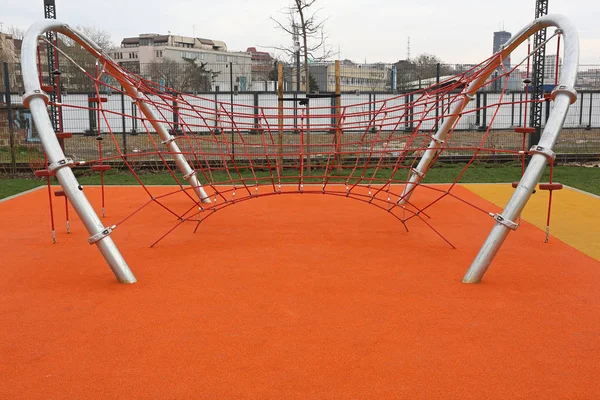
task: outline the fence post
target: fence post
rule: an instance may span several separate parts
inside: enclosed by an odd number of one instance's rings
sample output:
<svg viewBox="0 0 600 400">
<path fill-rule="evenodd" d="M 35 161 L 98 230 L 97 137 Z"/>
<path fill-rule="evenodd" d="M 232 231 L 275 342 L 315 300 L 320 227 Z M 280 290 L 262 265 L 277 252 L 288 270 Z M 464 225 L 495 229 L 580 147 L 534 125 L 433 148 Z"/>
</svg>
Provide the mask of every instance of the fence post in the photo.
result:
<svg viewBox="0 0 600 400">
<path fill-rule="evenodd" d="M 124 89 L 122 85 L 121 88 L 121 101 L 122 133 L 122 138 L 123 154 L 125 155 L 125 159 L 126 161 L 127 147 L 127 136 L 126 129 L 125 112 L 125 108 Z"/>
<path fill-rule="evenodd" d="M 283 66 L 281 63 L 277 63 L 278 91 L 278 144 L 279 172 L 281 176 L 283 173 Z"/>
<path fill-rule="evenodd" d="M 515 119 L 515 92 L 512 92 L 511 97 L 511 127 L 514 127 L 515 125 L 514 121 Z"/>
<path fill-rule="evenodd" d="M 173 95 L 172 103 L 173 109 L 172 117 L 173 127 L 173 133 L 171 133 L 175 136 L 179 136 L 180 134 L 179 118 L 178 109 L 178 94 L 174 92 L 172 95 Z"/>
<path fill-rule="evenodd" d="M 436 94 L 436 103 L 435 114 L 436 118 L 435 125 L 436 129 L 439 123 L 439 118 L 438 120 L 440 110 L 439 109 L 439 95 Z M 436 63 L 436 93 L 439 88 L 440 78 L 440 63 Z"/>
<path fill-rule="evenodd" d="M 259 121 L 259 96 L 258 92 L 253 94 L 254 114 L 254 120 L 255 128 L 254 133 L 260 133 L 259 130 L 260 126 Z"/>
<path fill-rule="evenodd" d="M 486 130 L 487 130 L 488 127 L 487 122 L 487 98 L 488 92 L 486 92 L 482 94 L 483 98 L 483 108 L 482 112 L 483 122 L 483 129 Z"/>
<path fill-rule="evenodd" d="M 340 116 L 341 110 L 341 76 L 340 61 L 335 59 L 335 122 L 336 122 L 335 139 L 337 172 L 341 172 L 342 168 L 342 163 L 340 150 L 341 142 L 341 120 Z"/>
<path fill-rule="evenodd" d="M 580 92 L 578 93 L 579 97 L 579 101 L 578 99 L 579 105 L 579 126 L 582 126 L 583 124 L 583 100 L 584 100 L 583 96 L 583 92 Z"/>
<path fill-rule="evenodd" d="M 589 101 L 589 114 L 588 127 L 586 128 L 591 129 L 592 127 L 592 121 L 593 103 L 593 93 L 595 92 L 590 92 Z"/>
<path fill-rule="evenodd" d="M 476 95 L 476 111 L 475 120 L 476 130 L 478 130 L 481 125 L 481 93 L 477 92 Z"/>
<path fill-rule="evenodd" d="M 232 63 L 230 60 L 229 64 L 230 80 L 230 112 L 231 134 L 232 158 L 234 161 L 235 157 L 235 145 L 234 130 L 235 132 L 234 126 L 233 103 L 233 70 Z"/>
<path fill-rule="evenodd" d="M 14 134 L 12 112 L 11 95 L 11 91 L 9 77 L 9 68 L 7 62 L 3 62 L 4 75 L 5 87 L 5 96 L 7 108 L 7 121 L 9 132 L 9 140 L 11 159 L 11 169 L 10 167 L 11 175 L 14 177 L 16 173 L 16 156 L 15 152 L 16 150 Z"/>
</svg>

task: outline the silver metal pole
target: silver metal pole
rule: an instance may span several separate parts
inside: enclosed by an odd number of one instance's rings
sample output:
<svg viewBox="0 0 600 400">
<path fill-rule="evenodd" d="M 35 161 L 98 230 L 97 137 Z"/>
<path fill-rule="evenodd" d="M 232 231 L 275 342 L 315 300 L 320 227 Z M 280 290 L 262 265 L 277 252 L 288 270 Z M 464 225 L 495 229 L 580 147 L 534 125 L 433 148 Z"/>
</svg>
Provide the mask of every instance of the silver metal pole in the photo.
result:
<svg viewBox="0 0 600 400">
<path fill-rule="evenodd" d="M 49 169 L 54 172 L 66 195 L 90 235 L 89 242 L 96 245 L 119 281 L 123 283 L 135 283 L 136 279 L 114 243 L 110 237 L 113 227 L 105 227 L 88 201 L 83 191 L 70 168 L 73 162 L 65 156 L 57 139 L 48 115 L 47 106 L 48 97 L 41 89 L 38 77 L 36 61 L 38 41 L 38 37 L 46 31 L 52 29 L 58 30 L 65 26 L 55 21 L 48 20 L 38 22 L 28 29 L 23 42 L 22 53 L 22 70 L 26 93 L 23 97 L 23 102 L 30 110 L 43 147 L 48 157 Z"/>
<path fill-rule="evenodd" d="M 555 26 L 562 30 L 565 40 L 573 41 L 576 48 L 575 68 L 572 72 L 576 74 L 578 62 L 578 44 L 577 33 L 568 19 L 559 15 L 548 15 L 538 19 L 511 38 L 499 51 L 500 57 L 497 57 L 480 72 L 478 78 L 471 82 L 463 92 L 463 96 L 453 107 L 448 116 L 444 116 L 444 121 L 436 132 L 418 164 L 411 174 L 397 204 L 406 204 L 410 199 L 416 188 L 423 179 L 430 168 L 434 157 L 446 138 L 448 133 L 455 123 L 466 106 L 474 97 L 476 93 L 507 56 L 530 36 L 539 30 L 551 26 Z M 567 76 L 568 64 L 567 57 L 569 53 L 569 46 L 565 46 L 565 63 L 562 76 Z M 565 85 L 570 88 L 574 88 L 574 80 L 572 85 Z"/>
<path fill-rule="evenodd" d="M 137 100 L 137 104 L 139 108 L 156 131 L 161 139 L 163 144 L 167 146 L 179 169 L 184 175 L 183 177 L 193 189 L 196 195 L 202 203 L 211 203 L 210 199 L 196 176 L 196 171 L 191 168 L 185 156 L 181 151 L 175 139 L 175 136 L 169 134 L 163 123 L 159 122 L 153 112 L 143 99 L 143 95 L 136 90 L 130 83 L 125 80 L 121 82 L 130 96 Z"/>
<path fill-rule="evenodd" d="M 530 149 L 531 160 L 511 198 L 502 213 L 494 216 L 496 222 L 489 235 L 463 279 L 463 283 L 479 283 L 510 231 L 517 229 L 518 225 L 517 221 L 521 213 L 538 182 L 548 161 L 553 162 L 555 155 L 553 150 L 563 125 L 569 106 L 577 100 L 577 94 L 574 88 L 576 80 L 579 57 L 579 44 L 577 32 L 569 20 L 561 16 L 553 15 L 548 15 L 535 21 L 532 27 L 522 32 L 509 42 L 514 43 L 523 41 L 535 31 L 550 26 L 555 26 L 562 31 L 565 45 L 564 50 L 564 63 L 559 84 L 552 93 L 554 107 L 544 129 L 539 143 Z"/>
</svg>

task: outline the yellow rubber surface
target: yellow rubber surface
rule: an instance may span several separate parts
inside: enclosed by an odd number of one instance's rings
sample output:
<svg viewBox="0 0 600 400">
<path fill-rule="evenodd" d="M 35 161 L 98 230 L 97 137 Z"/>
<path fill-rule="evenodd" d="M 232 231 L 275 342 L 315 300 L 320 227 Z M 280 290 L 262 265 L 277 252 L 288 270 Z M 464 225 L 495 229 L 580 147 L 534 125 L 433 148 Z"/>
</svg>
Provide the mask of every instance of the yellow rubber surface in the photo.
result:
<svg viewBox="0 0 600 400">
<path fill-rule="evenodd" d="M 550 229 L 551 236 L 555 237 L 582 252 L 600 261 L 600 198 L 583 192 L 565 187 L 559 191 L 555 191 L 553 195 Z M 537 190 L 535 194 L 531 197 L 522 215 L 523 219 L 544 231 L 546 226 L 546 222 L 549 192 Z M 462 185 L 479 196 L 503 208 L 508 201 L 514 190 L 510 183 L 505 184 L 466 184 Z M 540 231 L 540 240 L 544 240 L 545 233 Z"/>
</svg>

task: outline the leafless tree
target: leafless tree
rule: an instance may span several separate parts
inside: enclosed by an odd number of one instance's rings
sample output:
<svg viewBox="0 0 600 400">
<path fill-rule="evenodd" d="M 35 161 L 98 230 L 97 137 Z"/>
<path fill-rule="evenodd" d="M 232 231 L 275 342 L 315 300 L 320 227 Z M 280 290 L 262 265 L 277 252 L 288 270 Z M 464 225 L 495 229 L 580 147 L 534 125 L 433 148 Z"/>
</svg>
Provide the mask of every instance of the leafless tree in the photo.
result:
<svg viewBox="0 0 600 400">
<path fill-rule="evenodd" d="M 2 33 L 5 33 L 11 36 L 12 36 L 13 39 L 18 40 L 22 40 L 24 37 L 25 31 L 17 26 L 11 25 L 4 28 L 3 27 Z"/>
<path fill-rule="evenodd" d="M 18 58 L 17 54 L 15 50 L 14 42 L 11 36 L 3 34 L 0 34 L 0 63 L 4 62 L 13 63 L 18 62 Z"/>
<path fill-rule="evenodd" d="M 423 81 L 423 85 L 431 85 L 431 78 L 436 78 L 438 71 L 438 63 L 440 67 L 439 72 L 441 77 L 454 73 L 453 69 L 444 63 L 438 56 L 427 53 L 424 53 L 408 61 L 403 60 L 397 63 L 397 81 L 398 89 L 402 90 L 407 89 L 413 89 Z"/>
<path fill-rule="evenodd" d="M 314 6 L 317 0 L 294 0 L 291 6 L 283 11 L 287 19 L 283 22 L 272 17 L 271 18 L 276 24 L 277 27 L 292 36 L 294 43 L 294 47 L 284 46 L 274 46 L 274 48 L 280 50 L 289 55 L 293 55 L 298 48 L 303 58 L 303 73 L 306 93 L 310 93 L 310 80 L 308 64 L 309 57 L 313 60 L 318 61 L 328 58 L 333 53 L 326 47 L 326 40 L 328 37 L 324 29 L 326 19 L 320 19 L 317 14 L 319 10 L 314 11 Z M 318 56 L 317 51 L 323 51 L 322 55 Z"/>
<path fill-rule="evenodd" d="M 83 73 L 80 68 L 86 71 L 90 76 L 94 77 L 97 75 L 96 66 L 96 58 L 80 45 L 72 39 L 59 33 L 57 45 L 60 50 L 59 54 L 61 77 L 61 86 L 69 90 L 82 91 L 91 91 L 95 90 L 94 82 Z M 75 28 L 94 42 L 104 51 L 108 53 L 111 49 L 115 48 L 109 33 L 106 31 L 89 26 L 76 26 Z"/>
<path fill-rule="evenodd" d="M 24 34 L 23 30 L 15 26 L 9 26 L 2 29 L 2 32 L 0 32 L 0 62 L 17 63 L 19 59 L 19 55 L 17 49 L 17 48 L 21 46 L 15 46 L 15 41 L 19 41 L 23 39 Z"/>
<path fill-rule="evenodd" d="M 154 61 L 147 65 L 147 73 L 152 81 L 157 82 L 167 88 L 182 92 L 210 92 L 214 78 L 220 74 L 220 71 L 214 71 L 207 68 L 207 63 L 198 63 L 194 60 L 184 58 L 184 62 L 179 62 L 173 59 L 165 58 L 160 61 Z"/>
</svg>

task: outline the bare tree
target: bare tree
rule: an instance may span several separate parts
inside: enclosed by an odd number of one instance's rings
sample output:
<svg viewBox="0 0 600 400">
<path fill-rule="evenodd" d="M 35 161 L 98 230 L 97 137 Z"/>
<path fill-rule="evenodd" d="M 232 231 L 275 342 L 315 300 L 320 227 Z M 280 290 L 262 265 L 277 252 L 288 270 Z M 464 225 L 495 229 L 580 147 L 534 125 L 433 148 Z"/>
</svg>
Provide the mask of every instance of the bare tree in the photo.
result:
<svg viewBox="0 0 600 400">
<path fill-rule="evenodd" d="M 24 31 L 16 26 L 9 26 L 0 31 L 0 62 L 16 63 L 19 61 L 18 46 L 15 42 L 21 41 L 24 35 Z"/>
<path fill-rule="evenodd" d="M 80 45 L 72 39 L 59 33 L 58 35 L 58 46 L 63 55 L 59 53 L 61 76 L 61 86 L 66 89 L 78 91 L 91 91 L 95 90 L 94 82 L 86 76 L 80 68 L 86 71 L 90 76 L 95 77 L 97 73 L 96 68 L 96 58 Z M 108 52 L 115 47 L 109 33 L 103 30 L 88 26 L 76 26 L 75 28 L 80 31 L 91 40 L 97 44 L 103 51 Z"/>
<path fill-rule="evenodd" d="M 311 85 L 313 89 L 316 87 L 316 80 L 312 86 L 308 62 L 309 56 L 314 60 L 321 60 L 329 57 L 331 52 L 326 49 L 325 42 L 327 38 L 324 29 L 325 20 L 320 19 L 317 15 L 318 10 L 314 11 L 314 6 L 317 0 L 294 0 L 291 6 L 286 10 L 287 20 L 285 23 L 279 21 L 271 17 L 280 29 L 291 35 L 294 40 L 294 47 L 293 51 L 287 47 L 283 46 L 275 47 L 289 54 L 298 51 L 302 54 L 304 59 L 303 68 L 305 91 L 307 95 L 311 92 Z M 307 152 L 307 168 L 310 173 L 311 169 L 311 159 L 310 148 L 311 144 L 310 131 L 310 109 L 307 103 L 306 112 L 306 121 L 307 131 L 306 142 L 308 147 Z M 323 55 L 319 56 L 316 54 L 317 50 L 323 50 Z"/>
<path fill-rule="evenodd" d="M 294 0 L 292 5 L 283 12 L 286 14 L 286 21 L 282 22 L 272 17 L 271 18 L 276 24 L 278 28 L 291 35 L 294 40 L 294 47 L 298 48 L 303 57 L 303 78 L 306 93 L 310 93 L 310 80 L 308 64 L 309 57 L 313 60 L 317 61 L 325 59 L 331 55 L 331 51 L 326 46 L 326 42 L 327 36 L 324 29 L 326 19 L 321 19 L 317 16 L 318 10 L 312 11 L 317 0 Z M 296 49 L 285 46 L 273 46 L 289 55 L 293 55 Z M 324 51 L 320 57 L 317 53 L 320 50 Z"/>
<path fill-rule="evenodd" d="M 12 25 L 6 27 L 6 29 L 3 29 L 2 32 L 12 36 L 13 39 L 18 40 L 23 40 L 25 32 L 24 30 L 16 26 Z"/>
<path fill-rule="evenodd" d="M 3 62 L 14 63 L 18 62 L 18 56 L 15 50 L 14 42 L 13 38 L 9 35 L 0 33 L 0 63 Z"/>
<path fill-rule="evenodd" d="M 432 84 L 432 78 L 436 78 L 438 73 L 438 64 L 440 77 L 454 73 L 453 69 L 444 63 L 438 56 L 427 53 L 424 53 L 408 61 L 402 60 L 396 63 L 397 71 L 397 83 L 398 89 L 403 90 L 414 89 L 423 85 L 428 86 Z"/>
<path fill-rule="evenodd" d="M 412 60 L 419 74 L 420 78 L 431 78 L 436 77 L 437 73 L 437 65 L 442 64 L 442 60 L 438 57 L 432 54 L 424 53 Z"/>
<path fill-rule="evenodd" d="M 211 91 L 213 80 L 221 73 L 207 68 L 207 63 L 198 63 L 194 60 L 184 58 L 184 64 L 173 59 L 165 58 L 160 61 L 154 61 L 148 64 L 147 73 L 152 81 L 158 82 L 166 88 L 172 89 L 182 92 L 207 92 Z"/>
</svg>

